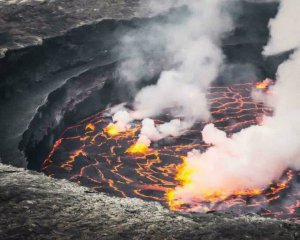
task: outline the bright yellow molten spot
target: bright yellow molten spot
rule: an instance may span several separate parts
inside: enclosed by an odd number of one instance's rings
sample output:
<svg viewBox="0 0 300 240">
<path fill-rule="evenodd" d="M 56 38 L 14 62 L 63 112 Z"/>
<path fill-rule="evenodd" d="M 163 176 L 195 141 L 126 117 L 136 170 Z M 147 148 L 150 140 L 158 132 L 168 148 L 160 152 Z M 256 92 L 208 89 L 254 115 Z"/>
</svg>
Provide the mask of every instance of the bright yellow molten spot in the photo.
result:
<svg viewBox="0 0 300 240">
<path fill-rule="evenodd" d="M 146 154 L 148 150 L 148 146 L 142 143 L 142 142 L 138 142 L 129 147 L 126 151 L 126 153 L 134 154 L 139 153 Z"/>
<path fill-rule="evenodd" d="M 172 210 L 176 210 L 180 209 L 181 206 L 185 204 L 184 203 L 183 201 L 176 200 L 175 195 L 175 190 L 169 190 L 171 191 L 167 191 L 165 196 L 168 201 L 169 208 Z"/>
<path fill-rule="evenodd" d="M 192 176 L 194 172 L 194 169 L 189 165 L 187 161 L 187 157 L 182 157 L 183 163 L 176 168 L 177 173 L 175 179 L 175 180 L 179 181 L 182 186 L 183 184 L 183 186 L 191 183 L 192 181 Z"/>
<path fill-rule="evenodd" d="M 199 189 L 194 193 L 194 197 L 196 201 L 195 203 L 203 202 L 218 203 L 216 202 L 226 201 L 231 195 L 236 197 L 241 196 L 253 196 L 262 194 L 262 191 L 258 189 L 248 190 L 240 190 L 230 193 L 224 189 Z M 194 177 L 198 178 L 196 177 L 202 173 L 192 167 L 192 166 L 189 162 L 187 157 L 182 157 L 183 163 L 176 168 L 176 173 L 175 180 L 177 180 L 179 184 L 179 188 L 183 188 L 189 185 L 193 186 Z M 168 201 L 168 204 L 171 210 L 180 210 L 186 203 L 180 199 L 180 197 L 176 196 L 176 189 L 171 190 L 167 191 L 165 196 Z"/>
<path fill-rule="evenodd" d="M 104 127 L 104 132 L 108 134 L 108 135 L 112 137 L 116 136 L 120 134 L 121 130 L 116 124 L 110 123 L 105 129 Z"/>
<path fill-rule="evenodd" d="M 256 88 L 259 89 L 266 89 L 270 84 L 270 82 L 266 81 L 262 81 L 264 82 L 260 82 L 256 84 Z"/>
<path fill-rule="evenodd" d="M 203 194 L 203 197 L 204 201 L 211 202 L 213 203 L 223 201 L 227 199 L 228 197 L 233 196 L 237 197 L 240 196 L 247 196 L 251 197 L 252 196 L 259 195 L 263 192 L 262 191 L 258 189 L 254 189 L 252 190 L 238 190 L 231 194 L 227 194 L 229 193 L 225 191 L 218 191 L 210 192 L 208 191 Z"/>
<path fill-rule="evenodd" d="M 252 190 L 245 190 L 237 191 L 232 195 L 239 196 L 247 195 L 249 196 L 253 196 L 262 194 L 262 191 L 258 189 L 254 189 Z"/>
<path fill-rule="evenodd" d="M 192 176 L 194 173 L 194 169 L 188 164 L 187 157 L 182 157 L 183 163 L 178 166 L 177 165 L 176 172 L 177 172 L 175 178 L 180 184 L 181 186 L 185 186 L 191 183 L 192 183 Z M 169 208 L 172 210 L 179 210 L 184 203 L 183 201 L 177 200 L 175 194 L 176 190 L 174 189 L 167 191 L 167 192 L 165 196 L 168 201 Z"/>
</svg>

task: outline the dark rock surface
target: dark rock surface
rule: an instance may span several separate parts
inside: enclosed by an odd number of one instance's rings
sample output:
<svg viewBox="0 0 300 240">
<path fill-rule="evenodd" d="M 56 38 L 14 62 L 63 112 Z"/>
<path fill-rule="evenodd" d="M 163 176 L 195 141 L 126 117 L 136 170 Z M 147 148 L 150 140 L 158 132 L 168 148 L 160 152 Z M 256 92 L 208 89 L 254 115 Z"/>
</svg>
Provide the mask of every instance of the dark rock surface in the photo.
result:
<svg viewBox="0 0 300 240">
<path fill-rule="evenodd" d="M 139 16 L 137 9 L 139 5 L 139 0 L 90 0 L 88 1 L 82 0 L 5 0 L 0 2 L 0 58 L 4 56 L 6 51 L 34 45 L 38 45 L 42 44 L 43 40 L 49 38 L 62 35 L 67 31 L 74 28 L 106 19 L 128 19 Z"/>
<path fill-rule="evenodd" d="M 284 240 L 295 239 L 300 239 L 300 224 L 261 218 L 255 215 L 235 216 L 228 214 L 200 214 L 171 212 L 157 203 L 128 198 L 124 199 L 112 197 L 102 194 L 63 180 L 55 180 L 36 172 L 28 171 L 0 164 L 0 239 L 206 239 L 280 239 Z"/>
</svg>

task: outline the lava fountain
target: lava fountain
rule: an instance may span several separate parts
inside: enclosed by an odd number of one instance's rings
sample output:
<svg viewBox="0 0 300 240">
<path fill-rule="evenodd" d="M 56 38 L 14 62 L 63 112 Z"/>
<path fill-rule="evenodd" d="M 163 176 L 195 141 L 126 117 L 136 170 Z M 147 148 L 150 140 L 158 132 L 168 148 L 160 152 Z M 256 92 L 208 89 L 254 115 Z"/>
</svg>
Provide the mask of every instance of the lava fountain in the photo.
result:
<svg viewBox="0 0 300 240">
<path fill-rule="evenodd" d="M 229 86 L 216 86 L 210 87 L 207 96 L 212 118 L 208 121 L 197 121 L 191 129 L 185 131 L 183 135 L 176 137 L 170 137 L 155 142 L 148 146 L 138 141 L 142 125 L 140 120 L 133 121 L 130 128 L 122 129 L 112 122 L 109 108 L 102 111 L 66 129 L 54 145 L 49 155 L 43 162 L 42 171 L 48 175 L 57 178 L 64 178 L 99 191 L 122 197 L 136 197 L 146 200 L 158 201 L 173 210 L 182 211 L 231 211 L 239 214 L 243 213 L 254 212 L 264 216 L 271 216 L 285 219 L 298 220 L 300 212 L 300 191 L 296 188 L 300 181 L 300 173 L 287 169 L 278 183 L 271 183 L 267 189 L 242 189 L 229 196 L 221 192 L 211 192 L 207 190 L 204 199 L 196 199 L 188 203 L 176 201 L 174 197 L 174 189 L 179 185 L 187 185 L 192 181 L 190 177 L 193 170 L 185 164 L 187 154 L 194 149 L 204 151 L 210 146 L 201 139 L 201 132 L 206 124 L 212 123 L 218 128 L 226 132 L 228 136 L 252 125 L 260 124 L 263 117 L 272 115 L 272 109 L 252 99 L 251 94 L 254 89 L 261 91 L 265 94 L 270 93 L 269 88 L 274 82 L 268 80 L 256 84 L 252 83 L 236 84 Z M 155 123 L 160 124 L 164 123 L 172 118 L 167 113 L 155 119 Z"/>
</svg>

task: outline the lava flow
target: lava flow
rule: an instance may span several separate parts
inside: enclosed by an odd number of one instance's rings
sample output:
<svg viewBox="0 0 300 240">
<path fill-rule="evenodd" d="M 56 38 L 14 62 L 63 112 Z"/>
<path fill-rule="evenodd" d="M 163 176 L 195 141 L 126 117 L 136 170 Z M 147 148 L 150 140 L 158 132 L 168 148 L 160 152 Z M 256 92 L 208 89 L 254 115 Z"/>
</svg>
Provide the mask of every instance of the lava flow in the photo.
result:
<svg viewBox="0 0 300 240">
<path fill-rule="evenodd" d="M 148 147 L 138 143 L 138 137 L 141 127 L 141 121 L 133 121 L 131 128 L 124 132 L 111 122 L 111 117 L 107 115 L 109 108 L 82 121 L 76 125 L 67 128 L 56 142 L 47 159 L 43 162 L 42 169 L 47 175 L 57 178 L 65 178 L 96 190 L 122 197 L 136 197 L 146 200 L 155 200 L 167 205 L 173 210 L 196 211 L 231 211 L 239 213 L 255 212 L 264 216 L 272 216 L 285 219 L 295 220 L 300 218 L 300 193 L 297 188 L 300 181 L 300 173 L 289 170 L 283 175 L 279 183 L 272 183 L 268 189 L 256 189 L 241 191 L 229 197 L 225 197 L 220 193 L 207 193 L 205 201 L 186 204 L 173 199 L 173 190 L 177 185 L 188 183 L 191 169 L 185 168 L 184 161 L 185 157 L 189 151 L 196 149 L 203 151 L 210 147 L 201 140 L 201 132 L 206 123 L 214 123 L 216 127 L 224 131 L 229 135 L 255 124 L 258 124 L 264 115 L 268 116 L 272 115 L 272 110 L 261 103 L 252 100 L 251 93 L 254 88 L 262 89 L 265 93 L 272 82 L 257 84 L 249 83 L 220 87 L 211 87 L 207 95 L 210 107 L 212 118 L 209 122 L 199 121 L 189 130 L 179 137 L 172 137 L 153 143 Z M 170 116 L 166 115 L 154 120 L 159 124 L 169 120 Z"/>
</svg>

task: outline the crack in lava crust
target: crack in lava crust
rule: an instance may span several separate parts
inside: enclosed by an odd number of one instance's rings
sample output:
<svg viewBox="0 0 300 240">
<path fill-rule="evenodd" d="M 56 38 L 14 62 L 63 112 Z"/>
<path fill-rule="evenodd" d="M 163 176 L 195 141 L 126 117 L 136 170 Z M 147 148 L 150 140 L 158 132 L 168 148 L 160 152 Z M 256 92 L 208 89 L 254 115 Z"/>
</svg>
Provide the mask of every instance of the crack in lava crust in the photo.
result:
<svg viewBox="0 0 300 240">
<path fill-rule="evenodd" d="M 245 84 L 237 84 L 227 87 L 211 87 L 207 94 L 211 111 L 212 119 L 208 122 L 197 122 L 192 129 L 186 131 L 184 135 L 174 138 L 169 138 L 152 144 L 145 154 L 131 154 L 125 151 L 137 141 L 141 125 L 141 121 L 135 121 L 131 129 L 124 133 L 108 135 L 104 130 L 111 122 L 111 117 L 107 116 L 109 109 L 103 111 L 82 121 L 76 125 L 67 128 L 56 142 L 48 157 L 42 164 L 42 171 L 48 175 L 57 178 L 64 178 L 96 190 L 122 197 L 137 197 L 146 200 L 154 200 L 168 205 L 166 196 L 179 184 L 176 180 L 176 169 L 182 162 L 182 158 L 193 149 L 205 150 L 209 146 L 201 140 L 201 131 L 207 123 L 214 123 L 216 127 L 225 131 L 228 135 L 254 124 L 258 124 L 263 115 L 272 115 L 272 110 L 261 103 L 253 101 L 251 97 L 252 90 L 256 85 L 252 83 Z M 169 201 L 169 207 L 174 210 L 194 210 L 197 205 L 197 211 L 225 210 L 240 213 L 255 212 L 265 216 L 275 216 L 281 218 L 295 220 L 299 219 L 300 209 L 299 192 L 296 187 L 299 182 L 299 173 L 287 170 L 279 183 L 275 183 L 258 195 L 244 194 L 233 196 L 218 202 L 196 202 L 195 206 L 182 204 L 173 205 Z M 165 115 L 156 120 L 157 124 L 167 121 L 170 117 Z"/>
</svg>

